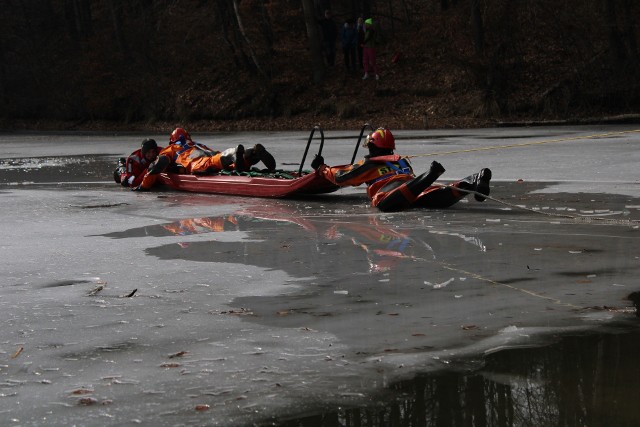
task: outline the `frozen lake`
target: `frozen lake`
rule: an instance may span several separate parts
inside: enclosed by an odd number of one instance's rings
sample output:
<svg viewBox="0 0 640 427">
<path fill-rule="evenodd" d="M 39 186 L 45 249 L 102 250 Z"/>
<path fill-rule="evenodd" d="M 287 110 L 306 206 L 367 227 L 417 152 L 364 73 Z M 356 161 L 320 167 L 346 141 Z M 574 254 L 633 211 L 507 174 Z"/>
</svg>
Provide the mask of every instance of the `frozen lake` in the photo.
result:
<svg viewBox="0 0 640 427">
<path fill-rule="evenodd" d="M 640 248 L 640 135 L 631 127 L 600 127 L 414 131 L 396 131 L 397 153 L 409 155 L 418 174 L 436 159 L 447 168 L 442 181 L 459 179 L 487 166 L 493 170 L 491 201 L 466 200 L 447 210 L 415 210 L 386 215 L 369 206 L 364 187 L 344 189 L 328 195 L 287 200 L 258 199 L 169 192 L 134 193 L 114 184 L 111 178 L 116 159 L 133 151 L 146 136 L 165 144 L 169 135 L 116 134 L 0 134 L 1 259 L 0 276 L 0 419 L 3 425 L 252 425 L 292 419 L 339 407 L 361 407 L 385 403 L 397 385 L 425 374 L 479 368 L 510 349 L 542 347 L 559 337 L 600 330 L 633 331 L 639 325 L 630 295 L 639 291 Z M 190 130 L 194 139 L 217 149 L 261 141 L 275 156 L 280 168 L 297 169 L 309 132 L 202 134 Z M 328 164 L 349 163 L 359 132 L 325 132 L 324 158 Z"/>
</svg>

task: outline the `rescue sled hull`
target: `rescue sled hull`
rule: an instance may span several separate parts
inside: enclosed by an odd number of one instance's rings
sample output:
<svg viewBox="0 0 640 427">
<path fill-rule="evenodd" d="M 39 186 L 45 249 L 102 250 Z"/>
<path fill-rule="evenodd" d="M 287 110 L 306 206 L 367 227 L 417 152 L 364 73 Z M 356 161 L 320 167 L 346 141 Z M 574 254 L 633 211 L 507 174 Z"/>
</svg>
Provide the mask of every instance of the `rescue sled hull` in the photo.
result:
<svg viewBox="0 0 640 427">
<path fill-rule="evenodd" d="M 300 195 L 320 194 L 335 192 L 339 187 L 314 173 L 310 173 L 299 177 L 293 172 L 294 179 L 257 176 L 231 175 L 208 175 L 172 174 L 162 173 L 159 178 L 158 183 L 172 189 L 181 191 L 253 197 L 274 198 L 282 198 Z"/>
</svg>

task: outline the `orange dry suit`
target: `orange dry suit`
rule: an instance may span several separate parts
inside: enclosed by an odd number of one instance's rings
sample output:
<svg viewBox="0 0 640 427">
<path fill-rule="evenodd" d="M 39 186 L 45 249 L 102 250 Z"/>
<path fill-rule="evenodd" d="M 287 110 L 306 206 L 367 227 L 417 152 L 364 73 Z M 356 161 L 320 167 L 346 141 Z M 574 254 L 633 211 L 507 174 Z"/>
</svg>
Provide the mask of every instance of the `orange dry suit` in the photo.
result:
<svg viewBox="0 0 640 427">
<path fill-rule="evenodd" d="M 179 140 L 162 150 L 159 154 L 158 158 L 143 179 L 140 188 L 146 190 L 150 189 L 155 183 L 159 174 L 167 170 L 174 173 L 205 174 L 217 172 L 224 169 L 231 168 L 233 164 L 233 158 L 223 155 L 218 151 L 213 150 L 203 144 L 190 141 Z"/>
<path fill-rule="evenodd" d="M 468 193 L 456 191 L 456 187 L 463 188 L 467 185 L 472 185 L 473 176 L 454 183 L 449 186 L 432 185 L 444 170 L 438 163 L 439 169 L 435 168 L 416 177 L 408 160 L 398 155 L 385 155 L 387 156 L 368 157 L 352 165 L 344 165 L 332 167 L 323 164 L 318 167 L 317 172 L 333 183 L 340 186 L 357 186 L 367 183 L 367 193 L 373 205 L 384 211 L 397 211 L 416 206 L 435 208 L 442 208 L 450 206 L 463 198 Z"/>
</svg>

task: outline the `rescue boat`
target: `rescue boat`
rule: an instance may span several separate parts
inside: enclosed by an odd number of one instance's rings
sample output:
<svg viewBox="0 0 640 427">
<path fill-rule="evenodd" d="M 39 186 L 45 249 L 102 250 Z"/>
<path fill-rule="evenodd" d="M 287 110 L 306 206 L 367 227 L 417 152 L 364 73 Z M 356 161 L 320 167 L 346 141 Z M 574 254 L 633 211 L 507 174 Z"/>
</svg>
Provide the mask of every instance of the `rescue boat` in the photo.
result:
<svg viewBox="0 0 640 427">
<path fill-rule="evenodd" d="M 320 143 L 317 155 L 321 155 L 324 143 L 324 134 L 320 126 L 315 126 L 310 135 L 298 171 L 279 170 L 272 172 L 262 171 L 255 168 L 248 172 L 241 173 L 225 171 L 209 175 L 199 175 L 172 173 L 161 173 L 158 180 L 157 184 L 173 190 L 191 192 L 269 198 L 283 198 L 303 195 L 324 194 L 337 191 L 340 187 L 317 174 L 312 170 L 303 170 L 308 151 L 316 131 L 320 132 Z M 356 144 L 351 163 L 353 164 L 361 141 L 367 128 L 374 130 L 370 124 L 366 123 L 362 128 Z"/>
<path fill-rule="evenodd" d="M 277 171 L 273 173 L 264 173 L 256 171 L 239 174 L 200 175 L 161 173 L 157 183 L 174 190 L 203 193 L 272 198 L 283 198 L 292 196 L 329 193 L 336 191 L 339 187 L 312 171 L 308 172 Z"/>
<path fill-rule="evenodd" d="M 337 191 L 339 187 L 313 171 L 302 170 L 316 130 L 320 135 L 320 142 L 317 155 L 321 155 L 324 143 L 324 132 L 319 126 L 315 126 L 311 132 L 298 171 L 292 171 L 279 170 L 274 172 L 259 171 L 255 168 L 245 173 L 240 173 L 225 171 L 210 175 L 201 175 L 166 173 L 160 174 L 158 183 L 170 189 L 182 191 L 204 193 L 271 198 L 282 198 L 302 195 L 323 194 Z M 361 140 L 366 128 L 374 128 L 369 124 L 365 124 L 361 130 L 352 159 L 353 163 Z"/>
</svg>

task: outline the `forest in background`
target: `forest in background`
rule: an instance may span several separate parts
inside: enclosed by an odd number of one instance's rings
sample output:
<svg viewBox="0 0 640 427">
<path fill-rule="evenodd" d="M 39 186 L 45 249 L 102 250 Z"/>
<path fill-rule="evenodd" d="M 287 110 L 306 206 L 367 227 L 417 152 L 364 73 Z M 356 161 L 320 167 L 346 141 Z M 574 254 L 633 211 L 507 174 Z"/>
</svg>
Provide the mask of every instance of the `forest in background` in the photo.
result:
<svg viewBox="0 0 640 427">
<path fill-rule="evenodd" d="M 178 124 L 195 130 L 308 129 L 319 123 L 326 129 L 358 128 L 366 121 L 402 129 L 491 126 L 506 122 L 599 120 L 608 117 L 634 118 L 640 107 L 640 59 L 638 23 L 640 2 L 625 0 L 296 0 L 7 0 L 0 9 L 4 30 L 0 37 L 0 129 L 93 129 L 166 130 Z M 362 72 L 348 73 L 345 69 L 338 37 L 336 66 L 325 65 L 320 49 L 321 35 L 317 23 L 326 8 L 331 9 L 339 29 L 345 20 L 359 16 L 372 17 L 382 31 L 385 42 L 377 49 L 381 80 L 361 80 Z"/>
</svg>

